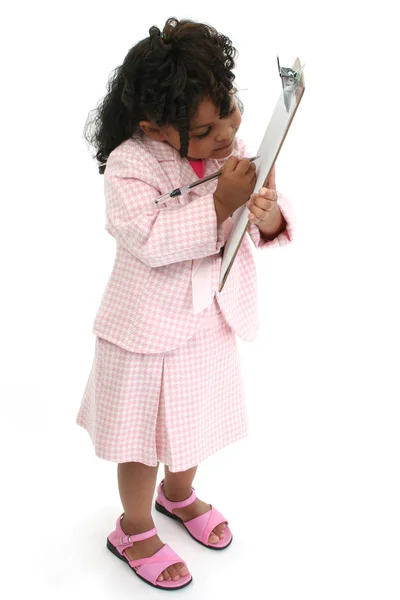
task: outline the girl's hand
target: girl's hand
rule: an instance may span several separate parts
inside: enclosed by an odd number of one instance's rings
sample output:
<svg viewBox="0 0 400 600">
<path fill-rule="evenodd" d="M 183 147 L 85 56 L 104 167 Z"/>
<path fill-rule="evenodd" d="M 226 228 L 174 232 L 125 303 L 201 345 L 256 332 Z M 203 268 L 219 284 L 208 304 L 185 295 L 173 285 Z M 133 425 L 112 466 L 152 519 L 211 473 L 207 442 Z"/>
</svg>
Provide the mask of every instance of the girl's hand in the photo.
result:
<svg viewBox="0 0 400 600">
<path fill-rule="evenodd" d="M 251 194 L 250 199 L 246 204 L 250 212 L 248 216 L 249 221 L 257 225 L 260 229 L 264 228 L 268 229 L 268 225 L 276 222 L 277 214 L 281 212 L 277 204 L 278 195 L 276 190 L 275 173 L 275 165 L 274 165 L 268 178 L 266 183 L 266 187 L 262 187 L 257 194 Z"/>
<path fill-rule="evenodd" d="M 224 166 L 213 197 L 232 214 L 235 210 L 246 203 L 250 196 L 251 192 L 254 188 L 256 180 L 256 166 L 246 158 L 239 160 L 236 156 L 231 156 L 227 161 Z"/>
</svg>

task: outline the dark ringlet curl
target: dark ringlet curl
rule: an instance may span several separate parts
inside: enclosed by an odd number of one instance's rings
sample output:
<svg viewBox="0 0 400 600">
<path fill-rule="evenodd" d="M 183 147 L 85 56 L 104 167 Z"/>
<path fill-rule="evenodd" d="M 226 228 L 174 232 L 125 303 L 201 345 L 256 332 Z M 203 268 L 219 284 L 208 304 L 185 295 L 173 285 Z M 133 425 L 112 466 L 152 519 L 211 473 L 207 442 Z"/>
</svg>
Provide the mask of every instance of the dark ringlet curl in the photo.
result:
<svg viewBox="0 0 400 600">
<path fill-rule="evenodd" d="M 149 30 L 149 32 L 150 38 L 159 37 L 161 36 L 161 32 L 159 28 L 155 26 L 152 26 Z"/>
<path fill-rule="evenodd" d="M 219 33 L 211 26 L 189 20 L 167 19 L 162 32 L 154 25 L 149 30 L 149 36 L 130 49 L 122 64 L 116 68 L 107 85 L 107 93 L 96 110 L 92 120 L 88 119 L 85 125 L 84 137 L 97 150 L 95 158 L 101 163 L 105 163 L 111 152 L 124 141 L 135 135 L 142 135 L 139 122 L 146 119 L 160 126 L 171 125 L 180 133 L 180 155 L 183 159 L 188 153 L 190 123 L 203 99 L 210 98 L 218 108 L 222 117 L 228 115 L 231 101 L 230 96 L 237 91 L 233 84 L 235 77 L 233 73 L 237 52 L 229 38 Z M 101 175 L 105 169 L 104 164 L 98 168 Z M 239 101 L 241 112 L 243 107 Z"/>
</svg>

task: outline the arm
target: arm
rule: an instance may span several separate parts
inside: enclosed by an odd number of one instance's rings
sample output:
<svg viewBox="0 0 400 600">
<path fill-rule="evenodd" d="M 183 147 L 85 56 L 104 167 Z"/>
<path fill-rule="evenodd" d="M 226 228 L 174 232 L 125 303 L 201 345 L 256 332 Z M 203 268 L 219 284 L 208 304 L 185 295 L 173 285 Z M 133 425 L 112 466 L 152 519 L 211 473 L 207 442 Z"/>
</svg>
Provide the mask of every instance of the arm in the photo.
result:
<svg viewBox="0 0 400 600">
<path fill-rule="evenodd" d="M 217 208 L 212 194 L 197 198 L 188 204 L 156 207 L 154 200 L 159 194 L 158 190 L 145 181 L 145 169 L 140 173 L 141 179 L 113 174 L 112 168 L 107 167 L 110 173 L 105 172 L 106 222 L 106 229 L 125 249 L 150 267 L 157 267 L 181 261 L 194 259 L 218 253 L 224 242 L 224 232 L 222 224 L 217 221 Z"/>
</svg>

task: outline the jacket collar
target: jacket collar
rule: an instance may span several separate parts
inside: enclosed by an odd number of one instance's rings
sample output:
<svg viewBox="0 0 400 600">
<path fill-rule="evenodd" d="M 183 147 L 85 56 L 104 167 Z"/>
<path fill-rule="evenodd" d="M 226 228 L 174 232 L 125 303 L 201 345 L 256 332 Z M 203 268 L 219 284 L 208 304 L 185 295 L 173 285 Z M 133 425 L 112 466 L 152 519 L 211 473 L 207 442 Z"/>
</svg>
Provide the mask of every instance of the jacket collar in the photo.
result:
<svg viewBox="0 0 400 600">
<path fill-rule="evenodd" d="M 155 157 L 158 162 L 171 161 L 180 162 L 181 160 L 179 153 L 176 149 L 171 146 L 166 142 L 162 142 L 153 140 L 147 136 L 143 135 L 140 140 L 144 148 L 148 151 Z"/>
</svg>

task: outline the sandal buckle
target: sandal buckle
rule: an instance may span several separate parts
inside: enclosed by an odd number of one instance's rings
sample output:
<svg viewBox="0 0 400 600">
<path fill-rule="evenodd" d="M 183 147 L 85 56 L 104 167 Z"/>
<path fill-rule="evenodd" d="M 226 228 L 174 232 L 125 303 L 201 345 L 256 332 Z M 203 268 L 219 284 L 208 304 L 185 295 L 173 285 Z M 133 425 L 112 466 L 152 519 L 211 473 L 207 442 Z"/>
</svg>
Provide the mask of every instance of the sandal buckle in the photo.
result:
<svg viewBox="0 0 400 600">
<path fill-rule="evenodd" d="M 122 545 L 126 545 L 130 543 L 131 543 L 131 536 L 129 535 L 125 536 L 121 536 L 120 539 L 120 544 Z M 126 541 L 125 543 L 123 540 L 124 537 L 128 539 L 127 543 Z"/>
</svg>

